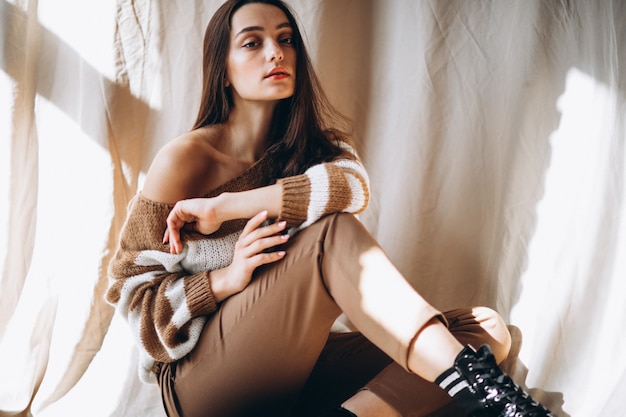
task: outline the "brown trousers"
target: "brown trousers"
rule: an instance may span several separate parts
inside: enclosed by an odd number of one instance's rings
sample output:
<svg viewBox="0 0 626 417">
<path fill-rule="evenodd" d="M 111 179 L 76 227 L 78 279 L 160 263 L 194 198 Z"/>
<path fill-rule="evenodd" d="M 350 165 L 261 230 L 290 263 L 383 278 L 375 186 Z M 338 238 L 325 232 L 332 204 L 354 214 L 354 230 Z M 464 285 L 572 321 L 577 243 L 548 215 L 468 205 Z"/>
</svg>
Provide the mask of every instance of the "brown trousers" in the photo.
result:
<svg viewBox="0 0 626 417">
<path fill-rule="evenodd" d="M 246 289 L 223 302 L 219 310 L 208 318 L 200 340 L 192 352 L 177 362 L 164 366 L 158 378 L 165 409 L 170 417 L 289 416 L 314 416 L 321 411 L 340 404 L 363 387 L 377 394 L 405 416 L 423 416 L 448 404 L 451 400 L 440 388 L 407 371 L 408 348 L 418 331 L 434 317 L 441 317 L 459 340 L 477 347 L 488 342 L 494 350 L 503 348 L 492 335 L 507 331 L 500 317 L 488 308 L 462 309 L 442 314 L 422 298 L 399 273 L 384 254 L 375 240 L 353 215 L 337 214 L 326 217 L 294 236 L 286 246 L 287 256 L 279 262 L 259 268 Z M 328 334 L 332 324 L 343 310 L 360 333 Z"/>
</svg>

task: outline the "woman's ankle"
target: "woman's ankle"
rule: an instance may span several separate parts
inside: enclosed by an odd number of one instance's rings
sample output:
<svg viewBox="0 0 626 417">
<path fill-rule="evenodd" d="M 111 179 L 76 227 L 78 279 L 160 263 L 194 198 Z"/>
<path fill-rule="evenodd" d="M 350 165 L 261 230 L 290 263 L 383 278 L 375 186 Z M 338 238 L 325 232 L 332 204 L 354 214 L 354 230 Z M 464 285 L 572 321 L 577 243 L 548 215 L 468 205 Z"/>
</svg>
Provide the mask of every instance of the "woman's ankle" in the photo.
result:
<svg viewBox="0 0 626 417">
<path fill-rule="evenodd" d="M 437 317 L 433 317 L 419 332 L 415 337 L 409 349 L 408 364 L 408 368 L 414 373 L 426 380 L 432 382 L 443 372 L 452 366 L 457 355 L 463 349 L 463 345 L 452 335 L 448 329 Z"/>
<path fill-rule="evenodd" d="M 455 360 L 454 366 L 438 377 L 435 382 L 452 397 L 456 404 L 462 408 L 470 415 L 474 416 L 531 417 L 555 417 L 550 411 L 532 398 L 506 374 L 498 366 L 489 345 L 483 345 L 476 351 L 469 346 L 465 347 Z"/>
</svg>

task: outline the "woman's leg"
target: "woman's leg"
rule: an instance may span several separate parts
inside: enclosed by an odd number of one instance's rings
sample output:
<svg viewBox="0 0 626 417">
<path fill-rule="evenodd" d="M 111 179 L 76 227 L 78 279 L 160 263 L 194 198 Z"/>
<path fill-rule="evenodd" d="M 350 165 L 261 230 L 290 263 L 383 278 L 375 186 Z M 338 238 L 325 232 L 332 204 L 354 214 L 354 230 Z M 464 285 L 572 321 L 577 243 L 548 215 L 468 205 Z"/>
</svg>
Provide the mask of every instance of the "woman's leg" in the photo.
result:
<svg viewBox="0 0 626 417">
<path fill-rule="evenodd" d="M 321 411 L 340 404 L 360 417 L 375 416 L 425 416 L 451 403 L 451 398 L 442 390 L 434 384 L 404 370 L 359 333 L 332 334 L 317 364 L 298 403 L 299 417 L 319 416 Z M 486 344 L 492 346 L 497 358 L 500 362 L 506 357 L 510 344 L 510 337 L 505 323 L 497 313 L 489 308 L 476 307 L 454 310 L 444 313 L 450 333 L 463 345 L 479 346 Z"/>
<path fill-rule="evenodd" d="M 319 224 L 311 226 L 290 243 L 286 257 L 280 262 L 262 267 L 256 271 L 252 281 L 244 291 L 229 298 L 222 303 L 218 311 L 209 317 L 197 346 L 188 356 L 168 367 L 169 378 L 161 383 L 162 394 L 170 417 L 241 416 L 289 416 L 291 406 L 298 396 L 317 360 L 327 340 L 330 327 L 341 311 L 327 291 L 319 271 L 317 260 L 319 254 L 318 235 Z"/>
<path fill-rule="evenodd" d="M 553 417 L 549 411 L 536 402 L 500 369 L 489 345 L 477 346 L 478 350 L 460 343 L 440 319 L 440 313 L 422 298 L 397 271 L 372 237 L 356 224 L 352 216 L 334 215 L 323 246 L 324 258 L 322 265 L 323 276 L 333 297 L 355 326 L 369 339 L 384 351 L 406 370 L 418 374 L 427 381 L 434 382 L 447 392 L 459 406 L 471 415 L 499 416 L 527 415 Z M 357 259 L 360 267 L 355 270 L 352 263 Z M 342 257 L 347 255 L 348 262 L 342 262 Z"/>
<path fill-rule="evenodd" d="M 342 310 L 365 336 L 408 372 L 416 365 L 427 379 L 456 363 L 450 353 L 463 347 L 446 328 L 440 312 L 422 298 L 393 266 L 374 239 L 353 215 L 335 214 L 324 218 L 303 231 L 287 244 L 287 256 L 280 262 L 260 268 L 253 281 L 243 292 L 226 300 L 217 312 L 209 318 L 198 345 L 188 357 L 167 369 L 170 377 L 161 384 L 166 407 L 172 411 L 177 406 L 185 417 L 205 415 L 269 415 L 282 416 L 299 395 L 325 344 L 332 323 Z M 444 350 L 432 352 L 432 346 L 443 346 Z"/>
<path fill-rule="evenodd" d="M 323 255 L 321 266 L 322 276 L 333 298 L 355 327 L 396 362 L 408 370 L 412 347 L 417 335 L 433 320 L 441 325 L 444 337 L 451 343 L 458 343 L 446 329 L 442 313 L 425 300 L 400 273 L 388 258 L 375 239 L 354 216 L 346 214 L 334 214 L 324 223 L 328 225 L 321 248 Z"/>
<path fill-rule="evenodd" d="M 452 399 L 443 390 L 433 383 L 405 370 L 396 364 L 391 364 L 369 382 L 361 393 L 362 396 L 372 395 L 377 397 L 391 406 L 403 417 L 427 416 L 447 405 L 452 403 Z M 501 363 L 506 358 L 510 348 L 511 339 L 505 323 L 495 311 L 484 307 L 451 310 L 444 313 L 450 333 L 463 345 L 479 346 L 486 344 L 491 346 L 498 362 Z M 355 397 L 344 403 L 345 407 L 361 417 L 366 416 L 359 403 L 359 398 Z"/>
<path fill-rule="evenodd" d="M 359 332 L 332 333 L 304 388 L 293 413 L 293 417 L 317 417 L 341 404 L 360 390 L 379 373 L 393 362 L 392 359 L 374 345 Z"/>
<path fill-rule="evenodd" d="M 352 215 L 340 214 L 325 217 L 293 238 L 286 247 L 287 255 L 281 262 L 260 268 L 249 286 L 241 293 L 233 296 L 224 302 L 216 313 L 209 317 L 198 345 L 187 357 L 166 369 L 161 385 L 166 407 L 174 417 L 177 407 L 185 417 L 200 415 L 263 415 L 262 408 L 276 416 L 281 415 L 298 396 L 325 345 L 331 325 L 341 311 L 338 304 L 364 334 L 391 357 L 406 366 L 408 347 L 417 332 L 433 317 L 440 313 L 420 297 L 386 259 L 375 240 Z M 283 405 L 281 410 L 272 409 L 277 403 Z M 385 260 L 381 265 L 376 262 L 380 258 Z"/>
</svg>

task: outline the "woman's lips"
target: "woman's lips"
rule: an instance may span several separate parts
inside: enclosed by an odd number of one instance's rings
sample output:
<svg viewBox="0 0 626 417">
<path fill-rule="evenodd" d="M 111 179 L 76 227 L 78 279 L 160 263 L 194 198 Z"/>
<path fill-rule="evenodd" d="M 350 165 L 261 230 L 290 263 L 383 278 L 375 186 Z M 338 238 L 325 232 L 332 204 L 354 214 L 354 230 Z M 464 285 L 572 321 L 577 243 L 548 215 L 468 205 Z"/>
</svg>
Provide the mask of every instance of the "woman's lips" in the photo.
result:
<svg viewBox="0 0 626 417">
<path fill-rule="evenodd" d="M 265 78 L 269 78 L 275 80 L 281 80 L 286 78 L 290 76 L 289 75 L 285 68 L 281 67 L 275 67 L 267 74 Z"/>
</svg>

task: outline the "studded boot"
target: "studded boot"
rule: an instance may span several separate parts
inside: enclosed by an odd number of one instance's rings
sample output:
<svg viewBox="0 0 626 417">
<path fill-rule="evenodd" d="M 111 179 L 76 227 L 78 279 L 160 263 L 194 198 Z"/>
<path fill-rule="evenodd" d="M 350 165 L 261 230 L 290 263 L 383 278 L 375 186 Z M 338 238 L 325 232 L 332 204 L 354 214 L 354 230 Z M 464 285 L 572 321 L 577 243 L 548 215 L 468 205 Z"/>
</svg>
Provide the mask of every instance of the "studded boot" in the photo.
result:
<svg viewBox="0 0 626 417">
<path fill-rule="evenodd" d="M 550 411 L 534 400 L 506 374 L 499 368 L 489 346 L 484 344 L 476 351 L 469 346 L 465 347 L 458 355 L 452 368 L 440 376 L 435 382 L 451 396 L 458 406 L 465 410 L 470 417 L 555 417 Z"/>
</svg>

